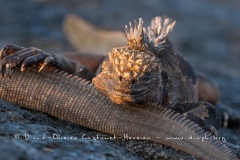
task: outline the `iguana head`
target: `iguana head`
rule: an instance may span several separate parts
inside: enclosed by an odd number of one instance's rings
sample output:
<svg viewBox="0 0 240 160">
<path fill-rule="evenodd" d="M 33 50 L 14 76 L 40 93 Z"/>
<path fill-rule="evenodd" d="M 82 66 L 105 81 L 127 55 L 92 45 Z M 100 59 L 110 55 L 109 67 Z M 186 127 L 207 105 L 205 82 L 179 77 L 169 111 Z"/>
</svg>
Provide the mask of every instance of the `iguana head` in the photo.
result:
<svg viewBox="0 0 240 160">
<path fill-rule="evenodd" d="M 143 23 L 142 19 L 139 19 L 139 23 L 135 22 L 134 28 L 130 22 L 130 30 L 126 25 L 126 36 L 128 42 L 126 46 L 114 48 L 108 55 L 108 60 L 104 61 L 102 67 L 102 72 L 96 76 L 93 80 L 93 82 L 96 88 L 107 95 L 114 102 L 118 104 L 123 104 L 127 103 L 136 104 L 144 104 L 150 102 L 157 102 L 161 101 L 163 84 L 162 86 L 161 68 L 161 64 L 159 60 L 154 54 L 160 50 L 164 49 L 165 42 L 168 35 L 171 31 L 175 23 L 171 21 L 167 18 L 163 19 L 160 17 L 156 17 L 152 22 L 151 26 L 148 27 L 148 31 L 143 27 Z"/>
</svg>

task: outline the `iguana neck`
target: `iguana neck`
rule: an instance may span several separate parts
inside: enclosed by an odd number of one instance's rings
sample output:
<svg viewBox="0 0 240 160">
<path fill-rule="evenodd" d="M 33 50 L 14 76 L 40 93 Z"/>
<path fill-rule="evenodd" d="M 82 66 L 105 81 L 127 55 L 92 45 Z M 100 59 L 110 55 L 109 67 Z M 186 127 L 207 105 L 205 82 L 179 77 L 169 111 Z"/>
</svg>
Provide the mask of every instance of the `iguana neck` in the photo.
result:
<svg viewBox="0 0 240 160">
<path fill-rule="evenodd" d="M 136 107 L 125 105 L 117 105 L 111 102 L 107 97 L 96 90 L 89 81 L 83 80 L 61 71 L 53 70 L 43 70 L 40 74 L 36 68 L 26 70 L 22 73 L 19 68 L 14 70 L 11 78 L 0 78 L 0 98 L 11 103 L 31 109 L 41 111 L 65 120 L 96 130 L 121 136 L 127 134 L 132 137 L 149 137 L 151 141 L 161 143 L 189 153 L 203 159 L 237 159 L 236 157 L 222 142 L 212 139 L 211 135 L 198 126 L 198 125 L 182 116 L 160 106 L 156 106 L 157 109 L 145 107 Z M 189 139 L 189 137 L 205 137 L 210 138 L 209 140 L 202 141 L 197 139 Z M 168 140 L 167 137 L 179 137 L 179 140 Z"/>
<path fill-rule="evenodd" d="M 167 46 L 162 50 L 155 53 L 155 55 L 159 61 L 159 65 L 161 65 L 161 74 L 163 85 L 163 90 L 167 91 L 162 95 L 167 96 L 168 103 L 181 102 L 189 101 L 193 102 L 198 101 L 198 95 L 196 87 L 196 78 L 194 70 L 190 64 L 176 51 L 175 50 L 170 41 L 167 38 L 166 42 Z M 163 104 L 164 106 L 164 101 Z"/>
</svg>

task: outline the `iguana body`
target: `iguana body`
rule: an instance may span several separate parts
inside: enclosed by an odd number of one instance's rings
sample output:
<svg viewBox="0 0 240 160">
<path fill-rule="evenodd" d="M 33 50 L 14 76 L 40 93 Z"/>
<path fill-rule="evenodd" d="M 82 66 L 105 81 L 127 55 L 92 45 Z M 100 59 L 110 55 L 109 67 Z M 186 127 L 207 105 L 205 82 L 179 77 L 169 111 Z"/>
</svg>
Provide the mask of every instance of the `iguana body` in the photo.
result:
<svg viewBox="0 0 240 160">
<path fill-rule="evenodd" d="M 40 74 L 36 68 L 28 69 L 23 73 L 21 73 L 19 68 L 16 68 L 12 74 L 11 78 L 0 78 L 0 97 L 4 100 L 20 106 L 48 113 L 49 114 L 92 129 L 113 134 L 120 136 L 127 134 L 132 137 L 149 137 L 151 141 L 168 145 L 196 156 L 205 159 L 236 159 L 236 157 L 222 142 L 213 139 L 211 135 L 193 122 L 180 115 L 160 106 L 155 106 L 158 108 L 155 112 L 149 111 L 149 107 L 135 107 L 127 105 L 118 105 L 113 103 L 104 95 L 95 89 L 90 82 L 64 72 L 56 70 L 43 70 Z M 201 139 L 189 139 L 190 136 L 194 137 L 206 137 L 212 139 L 202 141 Z M 166 137 L 183 137 L 183 140 L 167 140 Z"/>
<path fill-rule="evenodd" d="M 226 150 L 232 155 L 228 149 L 219 149 L 216 146 L 216 152 L 212 152 L 208 154 L 201 142 L 194 140 L 194 145 L 190 140 L 178 142 L 156 139 L 156 133 L 163 137 L 170 136 L 181 137 L 193 131 L 196 136 L 201 133 L 196 130 L 206 133 L 201 128 L 196 126 L 195 122 L 206 129 L 211 131 L 211 128 L 205 128 L 209 125 L 218 128 L 220 118 L 219 114 L 215 108 L 209 104 L 204 102 L 198 102 L 197 82 L 195 73 L 189 64 L 180 56 L 174 52 L 172 47 L 167 38 L 167 34 L 161 39 L 155 39 L 153 34 L 150 31 L 148 36 L 142 37 L 142 32 L 136 32 L 136 29 L 130 28 L 129 34 L 127 34 L 128 42 L 128 46 L 118 48 L 113 50 L 113 55 L 109 54 L 109 60 L 103 64 L 103 72 L 96 77 L 93 81 L 95 87 L 108 96 L 113 102 L 126 105 L 118 105 L 111 102 L 104 96 L 86 82 L 82 83 L 76 77 L 72 79 L 70 75 L 66 76 L 69 73 L 85 79 L 92 80 L 95 74 L 82 65 L 62 57 L 52 54 L 48 54 L 36 48 L 25 48 L 12 45 L 8 45 L 3 48 L 0 53 L 1 63 L 0 68 L 3 74 L 12 75 L 25 80 L 21 82 L 11 79 L 9 84 L 16 88 L 12 91 L 13 99 L 9 93 L 10 86 L 5 85 L 7 81 L 2 80 L 2 86 L 7 91 L 0 96 L 5 100 L 21 106 L 42 111 L 66 120 L 94 129 L 105 132 L 122 136 L 126 131 L 133 136 L 144 136 L 149 135 L 153 141 L 165 144 L 203 158 L 207 160 L 212 153 L 217 154 Z M 65 76 L 53 71 L 50 72 L 46 71 L 38 75 L 35 68 L 21 76 L 17 70 L 15 74 L 11 74 L 11 69 L 21 64 L 21 72 L 27 67 L 39 64 L 41 65 L 40 71 L 46 66 L 51 66 L 66 72 Z M 33 91 L 29 91 L 33 86 L 25 93 L 24 89 L 39 81 L 42 92 L 38 93 Z M 161 45 L 154 48 L 151 43 L 156 40 Z M 126 58 L 123 62 L 114 61 L 119 57 Z M 168 28 L 168 22 L 164 27 L 169 33 L 173 25 Z M 132 61 L 139 65 L 133 65 L 125 62 Z M 166 108 L 171 108 L 179 113 L 174 113 Z M 203 151 L 194 151 L 193 146 Z M 142 42 L 143 38 L 148 38 L 149 41 Z M 139 61 L 133 59 L 140 56 Z M 186 116 L 193 121 L 186 120 Z M 189 131 L 183 131 L 182 127 Z M 143 132 L 140 129 L 147 128 Z M 140 25 L 138 31 L 142 30 Z M 26 85 L 21 83 L 27 81 Z M 128 128 L 130 122 L 132 127 Z M 145 42 L 150 43 L 145 46 Z M 76 108 L 77 104 L 81 107 Z M 167 112 L 171 113 L 168 117 Z M 126 70 L 126 67 L 132 70 Z M 118 93 L 115 93 L 117 87 Z M 100 103 L 98 106 L 94 103 Z M 120 67 L 115 64 L 119 63 Z M 167 41 L 167 45 L 163 44 Z M 89 93 L 85 91 L 91 90 Z M 144 134 L 148 131 L 152 132 Z"/>
<path fill-rule="evenodd" d="M 210 82 L 202 78 L 204 76 L 197 75 L 189 63 L 179 54 L 175 51 L 168 37 L 176 22 L 166 18 L 157 17 L 151 21 L 151 25 L 146 29 L 144 28 L 142 19 L 140 19 L 138 25 L 136 21 L 134 27 L 130 22 L 130 29 L 126 28 L 126 35 L 128 42 L 126 46 L 114 48 L 109 54 L 108 58 L 103 62 L 102 71 L 93 80 L 95 87 L 110 97 L 113 102 L 120 104 L 144 105 L 152 102 L 157 103 L 181 113 L 183 113 L 189 118 L 215 134 L 217 132 L 214 128 L 219 129 L 221 117 L 216 108 L 208 103 L 199 101 L 200 100 L 216 103 L 218 95 L 218 89 Z"/>
</svg>

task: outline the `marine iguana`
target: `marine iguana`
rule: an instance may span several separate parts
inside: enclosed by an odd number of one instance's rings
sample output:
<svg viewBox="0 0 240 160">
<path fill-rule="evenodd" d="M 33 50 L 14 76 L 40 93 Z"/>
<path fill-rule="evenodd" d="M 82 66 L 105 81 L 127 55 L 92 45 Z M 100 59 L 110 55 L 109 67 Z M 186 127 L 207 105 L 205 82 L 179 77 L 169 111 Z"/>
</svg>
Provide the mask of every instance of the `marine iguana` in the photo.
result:
<svg viewBox="0 0 240 160">
<path fill-rule="evenodd" d="M 218 134 L 216 130 L 220 125 L 221 116 L 214 106 L 204 101 L 208 101 L 215 104 L 218 99 L 218 89 L 216 85 L 201 74 L 196 74 L 190 64 L 178 53 L 174 49 L 168 37 L 174 27 L 175 22 L 168 18 L 156 17 L 151 21 L 151 24 L 146 30 L 143 26 L 143 22 L 141 18 L 139 19 L 139 23 L 135 22 L 134 27 L 130 22 L 130 31 L 126 25 L 127 46 L 115 47 L 103 63 L 101 72 L 93 80 L 94 86 L 99 90 L 109 96 L 112 101 L 118 104 L 144 105 L 151 102 L 158 103 L 177 112 L 186 114 L 186 116 L 214 134 Z"/>
<path fill-rule="evenodd" d="M 59 70 L 43 70 L 39 73 L 36 67 L 29 68 L 22 73 L 18 67 L 13 70 L 11 78 L 5 77 L 0 79 L 0 98 L 13 104 L 31 109 L 41 111 L 65 120 L 93 129 L 104 132 L 113 134 L 122 137 L 126 134 L 130 137 L 138 137 L 141 139 L 145 138 L 151 141 L 160 143 L 171 146 L 177 149 L 191 154 L 203 159 L 237 159 L 235 154 L 222 142 L 214 138 L 210 133 L 205 131 L 195 123 L 178 113 L 176 113 L 160 105 L 156 105 L 153 113 L 153 105 L 137 107 L 129 105 L 120 105 L 112 103 L 107 96 L 101 93 L 95 88 L 91 82 Z M 176 138 L 180 138 L 177 140 L 171 139 L 171 137 Z"/>
<path fill-rule="evenodd" d="M 132 54 L 130 60 L 134 61 L 131 65 L 136 62 L 134 58 L 140 55 L 140 61 L 144 61 L 148 63 L 144 63 L 138 62 L 139 69 L 138 67 L 137 75 L 133 73 L 125 73 L 125 69 L 120 68 L 122 75 L 117 75 L 119 81 L 121 81 L 125 78 L 131 78 L 129 82 L 128 79 L 126 82 L 131 84 L 138 84 L 140 79 L 132 79 L 132 76 L 137 76 L 141 75 L 141 71 L 142 71 L 145 79 L 144 83 L 154 84 L 155 88 L 149 88 L 152 89 L 158 89 L 159 94 L 157 95 L 156 93 L 148 95 L 147 98 L 143 98 L 143 100 L 130 102 L 131 105 L 123 105 L 125 106 L 120 105 L 121 110 L 123 107 L 124 112 L 128 113 L 125 120 L 121 119 L 119 123 L 121 123 L 119 131 L 118 126 L 114 126 L 116 123 L 108 123 L 113 125 L 113 130 L 104 127 L 106 124 L 103 123 L 101 117 L 106 119 L 106 115 L 101 115 L 102 113 L 94 118 L 92 117 L 89 119 L 84 116 L 92 113 L 91 108 L 94 102 L 99 101 L 94 99 L 102 94 L 98 93 L 94 96 L 89 92 L 90 96 L 86 103 L 81 104 L 85 96 L 81 95 L 74 95 L 78 92 L 73 89 L 63 85 L 59 91 L 65 92 L 70 91 L 71 93 L 66 95 L 66 92 L 64 95 L 60 94 L 54 89 L 56 87 L 55 83 L 57 83 L 56 80 L 52 82 L 53 75 L 49 77 L 45 75 L 55 73 L 57 77 L 57 72 L 49 71 L 44 71 L 43 75 L 36 74 L 36 69 L 27 72 L 26 74 L 30 82 L 26 85 L 31 85 L 35 80 L 36 82 L 42 77 L 46 78 L 45 80 L 50 82 L 50 86 L 47 87 L 47 89 L 44 89 L 42 94 L 37 95 L 33 92 L 24 98 L 23 97 L 22 86 L 22 82 L 26 81 L 26 79 L 18 73 L 19 71 L 15 73 L 17 78 L 25 80 L 21 82 L 17 85 L 21 85 L 19 87 L 14 84 L 14 79 L 9 84 L 15 87 L 13 92 L 13 96 L 16 92 L 22 92 L 20 95 L 19 93 L 20 98 L 16 95 L 16 97 L 11 99 L 11 96 L 9 96 L 9 91 L 6 86 L 7 81 L 2 80 L 3 89 L 8 90 L 4 93 L 3 91 L 1 97 L 5 100 L 11 102 L 18 105 L 46 112 L 57 117 L 68 120 L 75 123 L 94 129 L 113 134 L 120 135 L 124 134 L 124 127 L 127 133 L 129 133 L 134 136 L 137 135 L 133 132 L 140 132 L 139 128 L 131 131 L 128 129 L 131 129 L 125 126 L 128 125 L 127 121 L 133 121 L 139 125 L 144 127 L 149 128 L 147 123 L 142 123 L 146 120 L 145 118 L 154 117 L 154 116 L 161 117 L 161 121 L 163 121 L 167 118 L 166 123 L 168 123 L 167 126 L 173 123 L 173 126 L 170 127 L 168 131 L 166 131 L 167 129 L 163 127 L 162 129 L 169 134 L 180 137 L 182 133 L 178 135 L 175 134 L 176 131 L 173 132 L 175 125 L 182 125 L 192 131 L 189 132 L 193 132 L 199 136 L 205 136 L 201 132 L 207 134 L 207 137 L 211 137 L 208 132 L 203 131 L 200 127 L 196 130 L 197 125 L 193 122 L 188 120 L 182 115 L 173 112 L 168 109 L 172 107 L 180 113 L 186 112 L 188 118 L 200 124 L 200 126 L 205 127 L 208 125 L 213 126 L 217 128 L 219 124 L 218 122 L 219 118 L 219 115 L 216 109 L 207 103 L 199 102 L 197 104 L 197 93 L 195 85 L 196 85 L 196 81 L 194 73 L 190 65 L 179 56 L 173 52 L 171 45 L 167 38 L 168 34 L 173 27 L 175 23 L 168 23 L 170 19 L 165 19 L 163 25 L 159 18 L 156 18 L 154 22 L 155 23 L 159 22 L 161 23 L 157 24 L 156 30 L 150 31 L 147 33 L 142 26 L 142 22 L 141 19 L 139 25 L 135 25 L 135 29 L 130 25 L 130 30 L 131 31 L 127 32 L 128 44 L 125 48 L 128 52 L 123 53 L 117 56 L 121 57 L 121 56 L 126 58 L 126 55 Z M 1 55 L 0 55 L 3 60 L 1 62 L 1 68 L 3 75 L 6 68 L 6 75 L 10 75 L 11 68 L 21 64 L 21 71 L 25 70 L 25 68 L 42 62 L 41 67 L 39 70 L 40 71 L 46 66 L 51 66 L 59 69 L 86 79 L 91 80 L 95 75 L 91 72 L 85 67 L 75 62 L 71 61 L 59 56 L 52 54 L 45 53 L 38 49 L 34 48 L 26 48 L 20 47 L 13 45 L 8 45 L 1 50 Z M 189 153 L 191 152 L 188 147 L 183 144 L 186 143 L 181 141 L 182 144 L 176 144 L 173 142 L 169 143 L 164 140 L 153 140 L 164 144 L 171 145 L 176 148 L 180 149 Z M 156 57 L 152 51 L 158 52 L 167 51 L 167 55 L 171 55 L 165 57 L 165 54 L 161 53 L 162 57 L 166 58 L 168 66 L 163 71 L 161 67 L 165 63 L 160 63 L 159 58 L 160 57 L 156 58 Z M 61 73 L 60 76 L 68 85 L 72 86 L 77 87 L 75 84 L 75 80 L 80 83 L 81 80 L 76 80 L 76 78 L 70 78 L 71 76 L 64 77 L 66 76 L 61 77 Z M 93 80 L 95 86 L 106 94 L 107 92 L 100 88 L 99 82 L 98 78 L 102 76 L 105 72 L 104 68 L 107 63 L 105 62 L 103 65 L 103 72 Z M 74 104 L 78 104 L 81 106 L 87 107 L 89 105 L 91 106 L 87 112 L 83 111 L 81 115 L 73 105 Z M 222 143 L 218 142 L 224 149 L 214 148 L 220 152 L 222 152 L 228 156 L 229 154 L 229 157 L 234 156 Z M 142 89 L 134 91 L 130 90 L 125 90 L 138 95 L 136 96 L 139 100 L 138 96 L 139 92 L 141 96 L 145 95 Z M 54 101 L 62 101 L 61 100 L 61 96 L 72 100 L 69 102 L 67 102 L 66 99 L 62 100 L 65 103 L 61 105 Z M 120 113 L 114 107 L 119 107 L 119 105 L 114 104 L 109 102 L 111 107 L 114 106 L 113 108 L 114 110 L 113 113 L 118 114 Z M 95 120 L 97 118 L 101 119 L 96 121 L 101 125 L 93 124 L 94 123 L 89 124 L 87 121 L 91 119 Z M 195 152 L 191 154 L 204 158 L 205 154 L 201 153 L 195 153 Z M 176 83 L 172 80 L 180 80 L 179 82 L 184 87 L 181 87 Z M 163 33 L 157 32 L 159 30 L 159 26 L 163 26 Z M 49 110 L 49 106 L 53 103 L 56 108 Z M 113 102 L 120 102 L 115 99 L 110 97 L 112 95 L 108 95 Z M 124 63 L 119 62 L 123 67 L 129 67 L 128 63 L 124 66 Z M 43 101 L 36 97 L 40 96 L 47 98 L 43 100 Z M 78 120 L 73 118 L 71 115 L 72 114 L 80 118 Z M 114 70 L 114 67 L 109 65 L 107 69 Z M 110 54 L 108 60 L 112 62 L 113 58 Z M 31 96 L 31 94 L 36 98 L 33 103 Z M 121 50 L 115 49 L 115 53 L 118 52 L 122 52 L 122 47 Z M 150 135 L 151 139 L 156 139 L 155 135 Z M 145 53 L 141 54 L 133 52 L 144 51 Z M 139 119 L 142 115 L 144 120 L 141 122 L 141 119 L 137 120 L 138 117 Z M 32 80 L 30 74 L 37 78 Z M 201 146 L 199 141 L 193 145 L 199 145 Z M 136 66 L 130 66 L 132 69 L 136 69 Z M 40 84 L 46 86 L 44 82 L 39 82 Z M 152 73 L 153 77 L 150 81 L 149 75 L 150 77 Z M 30 106 L 35 102 L 36 102 L 36 106 Z M 131 110 L 135 111 L 137 115 L 133 114 Z M 69 104 L 71 109 L 65 107 Z M 133 120 L 129 117 L 131 112 Z M 155 40 L 155 34 L 159 36 Z M 152 118 L 150 118 L 152 124 L 154 122 Z M 181 121 L 176 121 L 177 124 L 174 124 L 176 119 Z M 31 92 L 29 87 L 27 93 Z M 139 133 L 140 136 L 144 136 L 144 134 Z M 105 103 L 107 98 L 105 96 L 104 101 Z M 122 111 L 120 115 L 125 115 Z M 107 117 L 111 117 L 108 112 Z M 187 143 L 192 143 L 185 139 Z M 195 101 L 191 102 L 186 103 L 186 101 Z M 155 74 L 157 75 L 157 78 L 154 78 Z M 28 86 L 23 84 L 24 88 Z M 39 104 L 39 102 L 44 102 L 43 104 Z M 154 102 L 154 105 L 148 102 Z M 159 131 L 153 130 L 154 133 Z M 119 71 L 118 67 L 115 71 Z M 43 95 L 47 93 L 49 96 Z M 60 109 L 63 113 L 59 113 Z M 167 137 L 166 133 L 163 137 Z M 178 68 L 177 73 L 175 68 Z M 79 100 L 74 100 L 75 97 Z M 197 130 L 202 130 L 199 133 Z M 88 86 L 85 82 L 84 85 Z M 124 96 L 127 97 L 129 100 L 129 96 Z M 147 67 L 146 64 L 150 64 Z M 172 74 L 176 72 L 176 75 Z M 114 73 L 113 76 L 117 76 Z M 147 82 L 146 80 L 146 76 L 147 74 Z M 53 88 L 50 90 L 47 90 L 50 88 Z M 180 90 L 176 90 L 177 87 Z M 50 91 L 53 94 L 49 94 Z M 178 103 L 182 101 L 184 103 Z M 156 108 L 156 102 L 158 104 Z M 208 116 L 212 114 L 214 116 Z M 217 141 L 213 142 L 217 144 Z M 213 149 L 214 147 L 213 143 L 212 145 Z M 212 152 L 210 154 L 206 156 L 210 156 Z M 207 159 L 211 157 L 205 157 Z M 164 44 L 166 41 L 167 45 Z M 68 97 L 73 96 L 74 98 Z M 173 72 L 169 74 L 168 72 Z M 121 87 L 120 85 L 116 87 Z M 153 97 L 156 95 L 158 97 Z M 130 99 L 133 97 L 131 95 Z M 24 101 L 19 101 L 22 99 Z M 38 108 L 41 106 L 43 108 Z M 159 124 L 164 122 L 159 122 Z M 14 76 L 14 73 L 11 75 Z M 48 82 L 45 83 L 48 85 Z M 79 89 L 80 91 L 82 86 Z M 73 109 L 76 109 L 74 112 Z M 132 53 L 129 51 L 133 51 Z M 173 58 L 171 62 L 171 58 Z M 145 107 L 147 103 L 147 107 Z M 201 113 L 201 115 L 197 114 Z M 174 122 L 170 122 L 173 120 Z M 193 128 L 190 126 L 194 126 Z M 199 150 L 203 150 L 202 148 Z M 92 86 L 89 87 L 92 88 Z M 134 88 L 129 88 L 132 89 Z M 146 92 L 147 93 L 150 91 Z M 148 114 L 149 111 L 149 116 Z M 112 118 L 107 118 L 110 119 Z M 211 155 L 214 156 L 216 155 Z"/>
</svg>

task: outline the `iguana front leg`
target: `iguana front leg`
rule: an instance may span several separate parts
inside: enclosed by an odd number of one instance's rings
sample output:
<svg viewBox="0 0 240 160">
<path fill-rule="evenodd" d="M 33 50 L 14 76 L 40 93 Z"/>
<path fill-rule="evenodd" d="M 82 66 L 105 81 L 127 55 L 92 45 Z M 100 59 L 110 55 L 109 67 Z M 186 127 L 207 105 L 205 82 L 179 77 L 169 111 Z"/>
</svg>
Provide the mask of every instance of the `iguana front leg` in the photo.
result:
<svg viewBox="0 0 240 160">
<path fill-rule="evenodd" d="M 184 115 L 185 116 L 189 119 L 195 122 L 205 129 L 205 130 L 209 131 L 212 135 L 217 136 L 217 128 L 218 130 L 221 126 L 221 120 L 222 120 L 220 112 L 214 106 L 207 102 L 200 101 L 198 102 L 192 102 L 176 103 L 176 105 L 172 108 L 174 111 Z"/>
<path fill-rule="evenodd" d="M 11 45 L 7 45 L 1 49 L 0 54 L 0 60 L 1 58 L 0 66 L 0 70 L 3 75 L 6 70 L 6 75 L 10 76 L 12 68 L 18 65 L 21 65 L 21 71 L 24 71 L 26 67 L 28 67 L 36 65 L 40 65 L 42 67 L 38 70 L 40 71 L 47 66 L 49 67 L 53 67 L 72 74 L 77 75 L 77 76 L 88 80 L 92 80 L 93 77 L 95 77 L 95 73 L 94 73 L 84 66 L 72 60 L 63 57 L 59 55 L 46 53 L 43 51 L 39 49 L 32 47 L 28 48 L 20 47 L 16 45 L 10 44 Z"/>
</svg>

